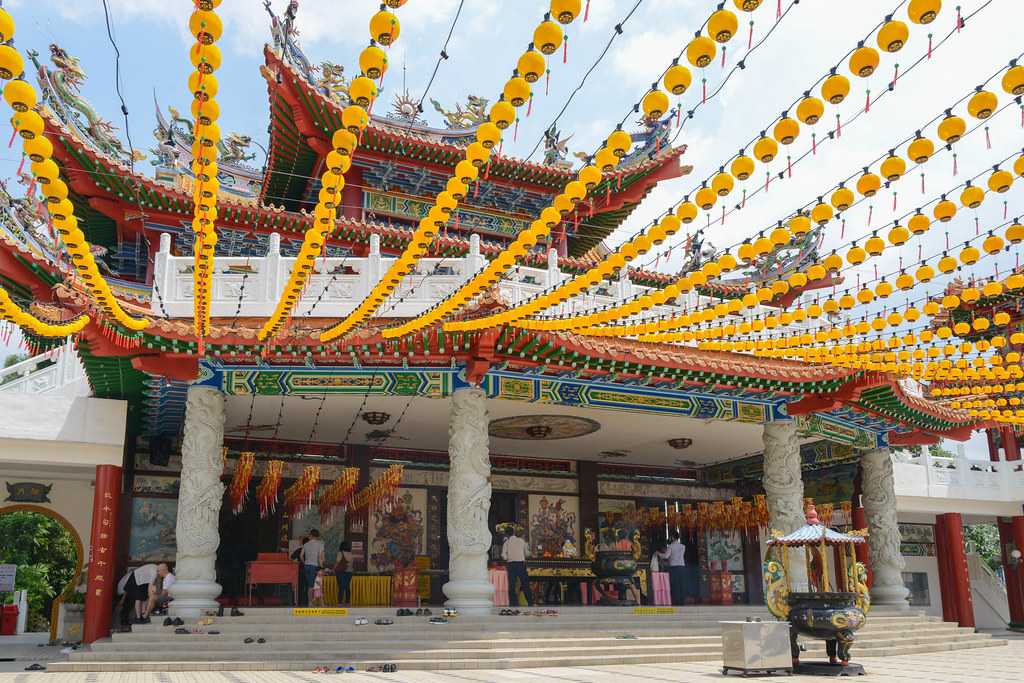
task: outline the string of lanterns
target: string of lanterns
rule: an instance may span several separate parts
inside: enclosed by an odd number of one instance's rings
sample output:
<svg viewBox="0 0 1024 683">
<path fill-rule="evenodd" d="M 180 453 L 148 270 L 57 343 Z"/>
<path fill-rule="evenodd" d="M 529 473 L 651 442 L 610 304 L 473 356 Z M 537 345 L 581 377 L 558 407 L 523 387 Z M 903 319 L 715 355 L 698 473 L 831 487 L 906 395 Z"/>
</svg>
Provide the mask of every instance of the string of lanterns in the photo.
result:
<svg viewBox="0 0 1024 683">
<path fill-rule="evenodd" d="M 46 337 L 66 337 L 80 332 L 91 320 L 85 313 L 65 322 L 52 323 L 38 318 L 30 312 L 22 308 L 12 300 L 9 294 L 4 288 L 0 286 L 0 320 L 10 321 L 19 327 L 24 328 L 36 335 Z"/>
<path fill-rule="evenodd" d="M 516 110 L 532 102 L 532 83 L 537 82 L 546 69 L 546 56 L 555 53 L 565 40 L 561 25 L 570 24 L 579 14 L 579 3 L 552 1 L 552 13 L 547 14 L 534 30 L 533 41 L 520 58 L 512 75 L 506 82 L 501 95 L 489 110 L 488 120 L 477 128 L 475 141 L 466 148 L 463 159 L 457 163 L 444 191 L 438 194 L 426 215 L 419 223 L 409 244 L 363 301 L 344 319 L 321 334 L 320 341 L 325 342 L 338 338 L 371 317 L 394 291 L 423 255 L 438 233 L 447 223 L 467 193 L 470 184 L 479 181 L 482 169 L 486 179 L 491 155 L 501 143 L 503 132 L 517 121 Z M 519 238 L 499 259 L 513 249 L 525 254 L 526 248 L 518 246 L 537 233 L 528 230 L 520 233 Z"/>
<path fill-rule="evenodd" d="M 1006 382 L 1008 383 L 977 385 L 949 386 L 931 387 L 929 394 L 933 398 L 956 397 L 979 395 L 999 395 L 1003 394 L 1024 392 L 1024 382 Z"/>
<path fill-rule="evenodd" d="M 233 514 L 238 515 L 242 510 L 247 499 L 249 486 L 254 471 L 255 461 L 255 452 L 242 452 L 239 456 L 227 492 Z"/>
<path fill-rule="evenodd" d="M 297 517 L 306 513 L 312 506 L 320 480 L 320 465 L 308 465 L 303 470 L 298 480 L 286 489 L 283 496 L 285 513 L 292 517 Z"/>
<path fill-rule="evenodd" d="M 710 209 L 718 196 L 727 196 L 733 187 L 732 176 L 721 171 L 710 188 L 703 187 L 693 202 L 688 197 L 651 229 L 656 239 L 651 240 L 642 232 L 587 273 L 539 295 L 528 303 L 505 312 L 471 322 L 463 321 L 446 326 L 446 330 L 480 329 L 487 326 L 511 322 L 520 327 L 537 330 L 576 330 L 636 315 L 705 283 L 707 279 L 735 268 L 738 260 L 727 251 L 717 260 L 705 265 L 704 272 L 687 274 L 665 289 L 644 294 L 630 301 L 596 312 L 517 322 L 525 316 L 561 303 L 598 283 L 664 239 L 660 233 L 664 230 L 669 234 L 679 229 L 679 222 L 689 224 L 697 217 L 699 208 Z M 811 229 L 811 218 L 822 226 L 834 216 L 833 207 L 841 212 L 853 204 L 856 198 L 843 181 L 837 186 L 831 197 L 832 207 L 820 201 L 810 212 L 800 211 L 792 217 L 788 229 L 779 224 L 768 239 L 762 234 L 759 239 L 740 245 L 737 255 L 747 263 L 790 241 L 793 235 L 801 236 Z M 966 123 L 946 109 L 946 117 L 939 122 L 938 135 L 948 146 L 965 136 Z M 994 113 L 997 100 L 991 92 L 978 89 L 968 104 L 969 111 L 978 118 L 987 118 Z M 881 159 L 880 171 L 888 182 L 894 182 L 906 172 L 906 163 L 893 152 Z M 934 153 L 934 144 L 918 135 L 910 139 L 908 151 L 915 163 L 925 163 Z M 865 167 L 856 187 L 862 196 L 873 197 L 884 181 Z M 1024 85 L 1024 69 L 1012 64 L 996 73 L 1007 72 L 1003 85 L 1011 92 Z M 995 169 L 990 186 L 1007 187 L 1008 172 Z"/>
<path fill-rule="evenodd" d="M 335 480 L 321 492 L 318 502 L 319 512 L 322 525 L 327 526 L 332 518 L 336 510 L 348 506 L 356 491 L 359 474 L 359 468 L 344 468 Z"/>
<path fill-rule="evenodd" d="M 260 341 L 267 341 L 281 332 L 306 286 L 309 277 L 315 273 L 314 262 L 321 253 L 328 237 L 335 225 L 337 210 L 341 204 L 345 178 L 369 121 L 369 112 L 379 93 L 376 81 L 382 81 L 389 64 L 386 53 L 379 46 L 392 46 L 400 35 L 400 23 L 396 15 L 389 11 L 387 7 L 396 8 L 404 4 L 404 0 L 389 0 L 369 19 L 370 45 L 362 50 L 359 59 L 361 74 L 350 82 L 348 90 L 350 103 L 342 112 L 342 127 L 334 132 L 331 140 L 332 150 L 324 158 L 324 171 L 320 178 L 321 187 L 313 213 L 314 223 L 306 232 L 284 290 L 273 312 L 256 335 Z M 417 241 L 415 233 L 411 245 Z"/>
<path fill-rule="evenodd" d="M 281 485 L 284 467 L 284 462 L 280 460 L 271 460 L 267 462 L 265 471 L 256 491 L 256 496 L 259 506 L 260 518 L 264 519 L 269 515 L 274 513 L 276 509 L 278 494 Z"/>
<path fill-rule="evenodd" d="M 24 154 L 31 160 L 30 170 L 36 184 L 41 188 L 53 225 L 60 234 L 79 277 L 104 314 L 130 330 L 139 331 L 149 326 L 149 319 L 130 316 L 114 296 L 97 266 L 89 244 L 79 228 L 73 205 L 68 198 L 68 186 L 59 178 L 60 170 L 52 158 L 53 146 L 46 137 L 44 119 L 35 109 L 38 103 L 38 95 L 34 87 L 24 79 L 24 62 L 20 54 L 12 45 L 15 32 L 15 22 L 8 12 L 0 8 L 0 60 L 0 79 L 8 81 L 3 89 L 3 97 L 15 112 L 10 122 L 22 141 Z M 34 323 L 22 318 L 28 326 Z"/>
<path fill-rule="evenodd" d="M 392 503 L 400 486 L 404 473 L 404 467 L 400 464 L 391 464 L 380 476 L 353 496 L 348 508 L 349 513 L 356 515 L 368 513 L 370 507 L 387 507 Z"/>
<path fill-rule="evenodd" d="M 217 161 L 220 130 L 216 122 L 219 117 L 219 107 L 216 100 L 218 82 L 214 72 L 220 67 L 222 58 L 220 50 L 216 44 L 223 32 L 223 23 L 214 10 L 220 4 L 220 0 L 206 0 L 198 3 L 189 18 L 189 31 L 196 39 L 189 51 L 189 58 L 195 70 L 188 76 L 187 87 L 193 98 L 191 109 L 194 118 L 191 168 L 195 176 L 193 195 L 194 206 L 192 228 L 195 235 L 193 277 L 194 330 L 201 355 L 204 349 L 204 340 L 210 325 L 210 289 L 214 267 L 214 256 L 218 239 L 215 227 L 219 186 Z"/>
<path fill-rule="evenodd" d="M 633 142 L 620 123 L 593 157 L 597 167 L 584 167 L 579 173 L 577 180 L 569 183 L 565 188 L 527 229 L 498 257 L 451 295 L 415 318 L 382 332 L 384 338 L 394 338 L 410 334 L 438 321 L 459 310 L 483 291 L 498 282 L 506 271 L 517 263 L 539 240 L 544 238 L 573 212 L 578 210 L 580 203 L 600 181 L 603 173 L 611 173 L 620 159 L 627 154 Z M 738 23 L 737 16 L 720 4 L 705 24 L 714 41 L 700 34 L 689 44 L 711 42 L 710 51 L 715 52 L 715 43 L 727 43 L 735 34 Z M 474 320 L 453 321 L 445 324 L 445 331 L 471 331 L 514 320 L 529 314 L 520 310 L 540 310 L 541 302 L 548 299 L 534 299 L 516 308 L 493 317 Z M 692 73 L 676 59 L 661 75 L 667 86 L 675 95 L 682 95 L 692 83 Z M 640 103 L 647 121 L 658 121 L 669 110 L 667 94 L 657 108 L 652 109 L 649 92 Z M 594 277 L 613 272 L 600 265 L 561 287 L 573 291 L 583 291 L 578 282 L 592 282 Z M 537 78 L 543 73 L 543 62 L 539 61 L 531 71 L 528 63 L 531 54 L 528 50 L 520 59 L 519 69 Z M 703 55 L 688 47 L 685 52 L 694 66 L 706 66 Z M 736 2 L 743 11 L 752 12 L 761 2 Z M 676 224 L 675 229 L 660 236 L 659 243 L 678 229 Z M 633 254 L 622 265 L 637 256 Z M 552 15 L 556 13 L 553 2 Z M 600 282 L 606 275 L 593 282 Z M 558 296 L 553 293 L 544 296 Z"/>
</svg>

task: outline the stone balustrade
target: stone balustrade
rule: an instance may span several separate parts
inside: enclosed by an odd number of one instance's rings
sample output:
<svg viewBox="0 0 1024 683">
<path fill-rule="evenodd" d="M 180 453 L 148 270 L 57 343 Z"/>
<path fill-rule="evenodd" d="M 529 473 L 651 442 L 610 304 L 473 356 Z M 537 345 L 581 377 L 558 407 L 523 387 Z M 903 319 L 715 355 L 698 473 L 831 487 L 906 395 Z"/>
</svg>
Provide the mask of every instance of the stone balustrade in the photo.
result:
<svg viewBox="0 0 1024 683">
<path fill-rule="evenodd" d="M 1018 503 L 1024 499 L 1024 461 L 991 462 L 960 457 L 937 457 L 925 454 L 917 457 L 897 456 L 894 461 L 895 487 L 898 496 L 919 497 Z"/>
</svg>

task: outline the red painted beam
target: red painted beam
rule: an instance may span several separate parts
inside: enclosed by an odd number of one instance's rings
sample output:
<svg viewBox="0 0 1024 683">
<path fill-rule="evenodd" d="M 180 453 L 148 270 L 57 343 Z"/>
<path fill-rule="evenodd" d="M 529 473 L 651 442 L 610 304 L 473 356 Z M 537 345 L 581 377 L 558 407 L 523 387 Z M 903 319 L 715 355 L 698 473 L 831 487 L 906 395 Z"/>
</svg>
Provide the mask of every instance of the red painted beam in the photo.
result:
<svg viewBox="0 0 1024 683">
<path fill-rule="evenodd" d="M 831 397 L 823 396 L 809 395 L 802 399 L 787 405 L 787 413 L 791 416 L 805 415 L 822 411 L 828 411 L 840 406 L 840 402 Z"/>
<path fill-rule="evenodd" d="M 932 434 L 920 431 L 911 431 L 913 432 L 902 433 L 890 432 L 888 438 L 890 446 L 934 445 L 940 442 L 941 438 Z"/>
<path fill-rule="evenodd" d="M 146 355 L 133 357 L 130 362 L 135 369 L 155 375 L 178 381 L 190 381 L 198 378 L 198 356 L 176 353 L 166 353 L 168 354 Z"/>
</svg>

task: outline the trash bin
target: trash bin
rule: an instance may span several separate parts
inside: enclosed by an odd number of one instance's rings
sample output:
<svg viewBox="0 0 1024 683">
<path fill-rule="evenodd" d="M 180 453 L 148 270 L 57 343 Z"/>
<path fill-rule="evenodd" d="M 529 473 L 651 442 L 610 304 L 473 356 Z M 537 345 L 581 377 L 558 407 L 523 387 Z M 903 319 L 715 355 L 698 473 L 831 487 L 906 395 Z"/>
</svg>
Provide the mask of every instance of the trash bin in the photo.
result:
<svg viewBox="0 0 1024 683">
<path fill-rule="evenodd" d="M 14 604 L 0 606 L 0 636 L 11 636 L 16 635 L 19 612 L 19 607 Z"/>
</svg>

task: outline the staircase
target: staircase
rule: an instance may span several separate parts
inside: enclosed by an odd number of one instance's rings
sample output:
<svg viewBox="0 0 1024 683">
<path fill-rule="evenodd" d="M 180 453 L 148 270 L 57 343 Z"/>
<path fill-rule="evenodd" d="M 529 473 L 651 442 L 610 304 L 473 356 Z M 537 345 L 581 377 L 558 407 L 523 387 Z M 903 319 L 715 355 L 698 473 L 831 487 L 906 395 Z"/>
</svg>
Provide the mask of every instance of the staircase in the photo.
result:
<svg viewBox="0 0 1024 683">
<path fill-rule="evenodd" d="M 493 669 L 721 661 L 720 620 L 771 619 L 764 607 L 696 607 L 680 608 L 675 614 L 637 614 L 630 608 L 562 608 L 558 616 L 460 616 L 443 625 L 429 624 L 426 617 L 396 617 L 391 609 L 353 609 L 346 617 L 294 617 L 289 608 L 249 609 L 244 617 L 214 617 L 213 625 L 199 628 L 205 633 L 179 635 L 157 623 L 135 626 L 132 633 L 114 634 L 111 639 L 94 643 L 89 650 L 72 653 L 68 661 L 49 665 L 51 671 L 307 670 L 322 665 L 352 664 L 360 671 L 373 664 L 394 663 L 402 670 Z M 873 611 L 854 645 L 854 658 L 912 654 L 1003 645 L 1007 642 L 917 613 Z M 823 641 L 806 640 L 805 660 L 825 658 Z M 385 615 L 395 620 L 392 626 L 377 626 L 372 620 Z M 354 626 L 354 616 L 367 616 L 370 625 Z M 264 644 L 242 642 L 248 637 L 267 639 Z"/>
</svg>

